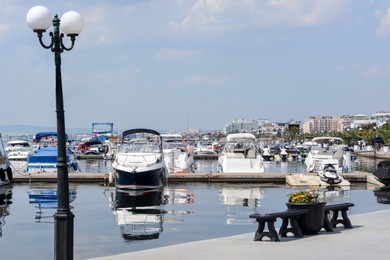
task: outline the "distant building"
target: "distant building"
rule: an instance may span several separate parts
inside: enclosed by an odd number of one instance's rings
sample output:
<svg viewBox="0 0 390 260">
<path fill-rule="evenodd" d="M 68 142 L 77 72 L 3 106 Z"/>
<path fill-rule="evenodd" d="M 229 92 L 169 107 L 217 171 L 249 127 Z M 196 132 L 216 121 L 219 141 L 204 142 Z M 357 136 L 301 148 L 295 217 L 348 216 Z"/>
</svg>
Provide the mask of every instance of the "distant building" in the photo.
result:
<svg viewBox="0 0 390 260">
<path fill-rule="evenodd" d="M 247 119 L 234 119 L 232 123 L 225 125 L 225 126 L 222 132 L 225 134 L 231 133 L 244 132 L 250 132 L 257 131 L 259 128 L 259 120 Z"/>
<path fill-rule="evenodd" d="M 386 111 L 382 111 L 375 113 L 372 116 L 372 120 L 373 118 L 376 122 L 376 125 L 379 127 L 385 124 L 390 117 L 390 112 Z"/>
<path fill-rule="evenodd" d="M 351 116 L 347 116 L 343 115 L 345 116 L 312 116 L 307 120 L 302 123 L 301 128 L 303 133 L 315 133 L 315 132 L 319 133 L 337 131 L 342 131 L 349 126 L 351 121 Z"/>
<path fill-rule="evenodd" d="M 375 125 L 379 127 L 386 123 L 390 116 L 390 112 L 381 111 L 376 113 L 371 116 L 371 118 L 364 114 L 358 114 L 351 116 L 347 115 L 337 116 L 312 116 L 301 124 L 301 128 L 303 133 L 317 133 L 337 131 L 343 131 L 349 128 L 357 128 L 362 126 L 371 124 Z"/>
</svg>

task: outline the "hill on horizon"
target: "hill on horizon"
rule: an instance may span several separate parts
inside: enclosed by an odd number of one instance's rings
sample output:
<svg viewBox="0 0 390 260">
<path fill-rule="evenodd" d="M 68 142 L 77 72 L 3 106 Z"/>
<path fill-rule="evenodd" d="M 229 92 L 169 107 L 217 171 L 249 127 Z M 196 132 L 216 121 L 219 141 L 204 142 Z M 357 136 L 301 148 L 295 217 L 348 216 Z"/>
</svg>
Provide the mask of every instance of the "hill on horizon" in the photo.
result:
<svg viewBox="0 0 390 260">
<path fill-rule="evenodd" d="M 5 134 L 29 134 L 34 135 L 37 133 L 41 132 L 56 131 L 56 127 L 39 126 L 25 125 L 0 125 L 0 133 Z M 90 134 L 91 132 L 91 128 L 79 128 L 71 129 L 67 128 L 66 131 L 67 134 Z"/>
</svg>

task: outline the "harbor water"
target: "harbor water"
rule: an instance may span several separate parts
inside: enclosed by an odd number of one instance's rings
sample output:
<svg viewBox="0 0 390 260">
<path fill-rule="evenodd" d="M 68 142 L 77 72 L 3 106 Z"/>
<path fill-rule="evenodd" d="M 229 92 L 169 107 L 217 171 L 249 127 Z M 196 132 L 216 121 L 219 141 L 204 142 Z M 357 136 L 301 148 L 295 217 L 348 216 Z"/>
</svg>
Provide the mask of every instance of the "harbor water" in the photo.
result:
<svg viewBox="0 0 390 260">
<path fill-rule="evenodd" d="M 228 184 L 170 183 L 162 191 L 136 194 L 117 191 L 115 187 L 95 184 L 70 184 L 70 203 L 74 216 L 74 259 L 84 259 L 117 254 L 188 242 L 252 232 L 256 232 L 257 224 L 253 219 L 248 219 L 251 213 L 286 209 L 287 194 L 296 189 L 285 185 L 265 184 Z M 54 220 L 53 215 L 56 211 L 55 184 L 27 184 L 0 187 L 0 245 L 1 259 L 52 259 L 54 255 Z M 323 199 L 330 203 L 348 201 L 355 204 L 350 213 L 355 214 L 390 208 L 390 195 L 370 185 L 364 183 L 352 184 L 348 189 L 318 189 Z M 266 172 L 305 172 L 305 167 L 299 162 L 279 163 L 271 162 L 267 164 Z M 110 171 L 110 161 L 97 160 L 93 162 L 81 161 L 82 171 L 91 172 Z M 208 172 L 216 170 L 216 161 L 198 161 L 198 172 Z"/>
</svg>

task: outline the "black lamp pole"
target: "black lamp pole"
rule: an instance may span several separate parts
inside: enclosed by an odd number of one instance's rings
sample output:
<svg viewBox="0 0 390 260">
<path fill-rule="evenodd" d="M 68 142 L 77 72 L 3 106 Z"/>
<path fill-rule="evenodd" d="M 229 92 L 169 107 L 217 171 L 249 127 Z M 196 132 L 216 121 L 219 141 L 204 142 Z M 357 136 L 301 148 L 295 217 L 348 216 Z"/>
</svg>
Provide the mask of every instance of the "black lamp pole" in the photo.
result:
<svg viewBox="0 0 390 260">
<path fill-rule="evenodd" d="M 56 85 L 56 104 L 58 148 L 57 181 L 58 205 L 56 213 L 54 214 L 55 222 L 55 259 L 73 259 L 73 247 L 74 216 L 70 209 L 69 200 L 69 191 L 68 170 L 66 156 L 66 144 L 65 123 L 61 71 L 61 54 L 64 50 L 69 51 L 73 48 L 76 35 L 71 35 L 71 47 L 67 48 L 64 46 L 63 41 L 64 34 L 60 33 L 60 20 L 56 14 L 52 22 L 54 32 L 50 32 L 51 42 L 48 46 L 43 43 L 42 36 L 43 30 L 35 30 L 38 36 L 40 44 L 46 49 L 50 49 L 54 53 Z"/>
</svg>

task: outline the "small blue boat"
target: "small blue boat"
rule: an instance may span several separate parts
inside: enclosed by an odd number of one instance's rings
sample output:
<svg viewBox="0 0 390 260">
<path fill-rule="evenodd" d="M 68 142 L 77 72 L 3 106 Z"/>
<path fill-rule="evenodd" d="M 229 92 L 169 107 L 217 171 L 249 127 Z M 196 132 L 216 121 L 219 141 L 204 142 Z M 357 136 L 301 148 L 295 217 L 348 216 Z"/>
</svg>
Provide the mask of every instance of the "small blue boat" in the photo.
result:
<svg viewBox="0 0 390 260">
<path fill-rule="evenodd" d="M 58 171 L 57 170 L 58 149 L 56 145 L 56 141 L 52 138 L 57 136 L 57 132 L 44 132 L 38 133 L 35 137 L 35 141 L 39 143 L 39 147 L 34 153 L 29 155 L 26 166 L 26 171 L 30 173 L 41 173 L 46 172 L 50 173 Z M 68 172 L 73 172 L 78 171 L 78 162 L 74 153 L 67 147 L 66 150 L 66 159 L 68 166 Z M 67 141 L 67 135 L 66 138 Z"/>
</svg>

